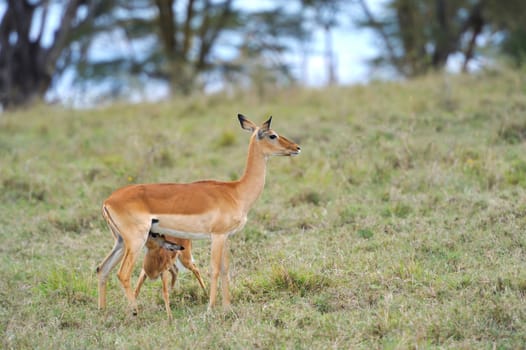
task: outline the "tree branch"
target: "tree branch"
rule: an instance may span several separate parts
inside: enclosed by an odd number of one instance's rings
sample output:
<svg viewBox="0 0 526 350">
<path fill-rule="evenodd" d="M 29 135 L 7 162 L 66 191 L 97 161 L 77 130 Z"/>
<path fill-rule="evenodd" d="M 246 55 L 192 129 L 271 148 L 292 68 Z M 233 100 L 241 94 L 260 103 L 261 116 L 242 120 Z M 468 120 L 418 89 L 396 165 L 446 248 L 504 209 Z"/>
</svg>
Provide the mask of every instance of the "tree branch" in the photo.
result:
<svg viewBox="0 0 526 350">
<path fill-rule="evenodd" d="M 388 51 L 388 56 L 390 61 L 396 68 L 400 73 L 404 74 L 404 71 L 401 65 L 400 61 L 395 54 L 395 50 L 390 40 L 381 23 L 377 21 L 374 17 L 367 4 L 365 0 L 358 0 L 358 2 L 362 8 L 363 11 L 368 21 L 370 26 L 374 28 L 380 35 Z"/>
<path fill-rule="evenodd" d="M 203 64 L 205 55 L 204 53 L 206 45 L 206 37 L 209 29 L 210 23 L 210 0 L 205 0 L 203 11 L 203 18 L 201 24 L 199 36 L 201 42 L 199 51 L 198 60 L 195 66 L 199 66 Z"/>
<path fill-rule="evenodd" d="M 177 54 L 177 48 L 175 20 L 175 15 L 173 5 L 175 0 L 157 0 L 155 1 L 159 11 L 159 24 L 161 32 L 161 39 L 163 43 L 164 49 L 167 55 L 170 59 L 174 59 Z"/>
<path fill-rule="evenodd" d="M 54 70 L 55 65 L 61 52 L 67 44 L 68 38 L 72 29 L 72 24 L 75 19 L 78 7 L 80 6 L 82 0 L 70 0 L 67 5 L 66 9 L 59 25 L 55 32 L 55 39 L 52 45 L 45 56 L 45 65 L 44 70 L 51 76 Z"/>
<path fill-rule="evenodd" d="M 483 1 L 474 6 L 464 26 L 463 30 L 467 30 L 470 26 L 473 32 L 467 48 L 464 54 L 464 61 L 462 67 L 462 72 L 467 72 L 467 68 L 469 61 L 473 58 L 474 54 L 475 44 L 476 46 L 476 40 L 478 36 L 482 31 L 482 29 L 485 23 L 482 13 Z"/>
<path fill-rule="evenodd" d="M 225 24 L 232 12 L 231 3 L 232 5 L 232 0 L 226 0 L 223 4 L 222 8 L 222 12 L 214 27 L 209 30 L 210 20 L 207 9 L 203 24 L 204 31 L 202 30 L 201 40 L 201 44 L 198 61 L 196 63 L 196 68 L 200 70 L 204 69 L 206 65 L 206 60 L 214 43 L 217 39 L 221 30 L 224 29 Z M 207 0 L 207 8 L 211 3 Z"/>
<path fill-rule="evenodd" d="M 182 51 L 184 57 L 186 58 L 190 48 L 191 44 L 192 35 L 191 30 L 191 21 L 193 20 L 194 14 L 194 0 L 189 0 L 187 6 L 186 16 L 184 25 L 183 34 L 184 39 Z"/>
<path fill-rule="evenodd" d="M 40 26 L 37 37 L 35 41 L 39 46 L 43 35 L 44 29 L 47 21 L 49 0 L 45 0 L 41 2 L 41 3 L 43 7 Z"/>
</svg>

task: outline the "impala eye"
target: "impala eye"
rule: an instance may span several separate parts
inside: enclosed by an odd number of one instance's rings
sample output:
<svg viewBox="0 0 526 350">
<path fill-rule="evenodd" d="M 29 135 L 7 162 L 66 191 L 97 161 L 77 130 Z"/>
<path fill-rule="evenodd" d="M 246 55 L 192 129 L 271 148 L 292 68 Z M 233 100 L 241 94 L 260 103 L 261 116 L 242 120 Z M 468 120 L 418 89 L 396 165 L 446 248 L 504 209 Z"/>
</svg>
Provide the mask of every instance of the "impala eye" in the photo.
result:
<svg viewBox="0 0 526 350">
<path fill-rule="evenodd" d="M 277 137 L 277 135 L 273 134 L 269 135 L 269 138 L 272 139 L 276 139 Z"/>
</svg>

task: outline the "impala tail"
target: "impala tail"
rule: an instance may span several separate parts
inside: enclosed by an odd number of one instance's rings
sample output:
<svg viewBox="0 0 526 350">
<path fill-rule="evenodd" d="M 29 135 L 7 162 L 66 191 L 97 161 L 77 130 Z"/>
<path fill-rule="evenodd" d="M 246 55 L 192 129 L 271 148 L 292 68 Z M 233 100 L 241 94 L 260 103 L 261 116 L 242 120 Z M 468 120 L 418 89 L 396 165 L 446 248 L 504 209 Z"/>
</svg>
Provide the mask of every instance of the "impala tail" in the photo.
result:
<svg viewBox="0 0 526 350">
<path fill-rule="evenodd" d="M 107 262 L 114 260 L 120 251 L 123 244 L 123 239 L 121 234 L 116 224 L 112 218 L 106 206 L 103 204 L 102 210 L 102 214 L 110 229 L 115 239 L 115 247 L 101 264 L 96 268 L 96 272 L 99 273 L 101 272 L 105 265 L 107 265 Z"/>
</svg>

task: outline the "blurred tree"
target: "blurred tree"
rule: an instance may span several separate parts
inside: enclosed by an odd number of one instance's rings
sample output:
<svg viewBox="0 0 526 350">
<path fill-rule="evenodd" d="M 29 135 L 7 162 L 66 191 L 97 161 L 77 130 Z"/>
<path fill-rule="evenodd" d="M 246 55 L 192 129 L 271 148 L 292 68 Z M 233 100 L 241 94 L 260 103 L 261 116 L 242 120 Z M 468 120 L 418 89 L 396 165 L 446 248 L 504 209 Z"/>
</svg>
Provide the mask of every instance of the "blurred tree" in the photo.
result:
<svg viewBox="0 0 526 350">
<path fill-rule="evenodd" d="M 518 67 L 524 65 L 526 62 L 526 29 L 522 28 L 518 28 L 511 31 L 502 42 L 502 46 L 503 52 L 511 57 L 515 66 Z"/>
<path fill-rule="evenodd" d="M 97 1 L 75 0 L 61 1 L 61 11 L 52 36 L 45 39 L 44 30 L 50 23 L 50 8 L 56 5 L 57 1 L 49 0 L 36 1 L 22 0 L 8 0 L 4 5 L 5 9 L 0 21 L 0 103 L 3 108 L 9 108 L 27 103 L 42 96 L 50 86 L 54 75 L 64 69 L 69 64 L 71 51 L 67 49 L 81 36 L 90 31 L 90 23 L 102 8 L 102 0 Z"/>
<path fill-rule="evenodd" d="M 325 55 L 325 59 L 328 81 L 327 80 L 328 85 L 333 85 L 337 83 L 336 70 L 336 65 L 331 33 L 334 27 L 339 25 L 337 14 L 342 7 L 344 2 L 341 0 L 301 0 L 307 19 L 311 23 L 322 28 L 324 32 Z"/>
<path fill-rule="evenodd" d="M 508 52 L 512 52 L 516 47 L 515 40 L 525 22 L 526 4 L 523 0 L 508 0 L 504 2 L 495 0 L 391 0 L 386 3 L 386 15 L 379 19 L 372 14 L 366 0 L 357 0 L 365 16 L 362 26 L 373 29 L 383 40 L 387 53 L 375 59 L 373 63 L 377 65 L 387 64 L 393 67 L 401 74 L 405 76 L 413 76 L 423 74 L 429 71 L 443 68 L 452 54 L 460 53 L 463 57 L 463 70 L 467 70 L 468 64 L 475 56 L 475 51 L 480 44 L 478 39 L 482 36 L 498 32 L 501 39 L 502 48 L 509 48 Z"/>
<path fill-rule="evenodd" d="M 201 73 L 211 68 L 210 58 L 221 34 L 240 27 L 239 12 L 232 7 L 232 0 L 213 3 L 209 0 L 187 0 L 183 7 L 183 14 L 178 21 L 176 14 L 176 0 L 154 0 L 158 10 L 158 31 L 166 63 L 163 67 L 159 67 L 159 72 L 168 76 L 173 89 L 184 93 L 188 93 L 194 90 L 197 76 Z"/>
<path fill-rule="evenodd" d="M 252 88 L 261 96 L 265 95 L 269 86 L 289 85 L 295 80 L 292 74 L 292 69 L 283 58 L 285 53 L 298 41 L 304 41 L 308 36 L 303 20 L 299 12 L 289 11 L 283 7 L 279 7 L 243 14 L 241 21 L 246 24 L 239 30 L 235 56 L 220 68 L 226 82 L 235 87 Z"/>
<path fill-rule="evenodd" d="M 499 34 L 497 43 L 502 50 L 502 52 L 512 58 L 514 63 L 518 66 L 526 62 L 526 2 L 521 0 L 509 0 L 505 1 L 491 0 L 486 0 L 487 4 L 485 13 L 488 18 L 489 27 L 491 32 Z"/>
<path fill-rule="evenodd" d="M 277 1 L 265 9 L 235 6 L 232 0 L 7 0 L 0 25 L 0 102 L 4 108 L 25 104 L 43 96 L 60 74 L 69 71 L 74 78 L 73 83 L 78 89 L 88 91 L 98 90 L 101 96 L 113 98 L 130 93 L 136 87 L 155 80 L 167 83 L 173 93 L 188 93 L 196 89 L 202 89 L 207 76 L 214 75 L 224 79 L 245 77 L 264 80 L 261 76 L 270 73 L 275 82 L 289 80 L 291 76 L 289 68 L 280 57 L 298 40 L 305 40 L 306 34 L 301 15 L 301 6 L 284 7 Z"/>
<path fill-rule="evenodd" d="M 289 69 L 279 58 L 292 44 L 296 40 L 302 40 L 305 36 L 299 11 L 291 11 L 278 5 L 270 9 L 255 9 L 235 7 L 232 0 L 113 0 L 115 5 L 108 15 L 113 24 L 109 27 L 111 31 L 124 32 L 124 41 L 128 42 L 128 46 L 137 49 L 117 52 L 107 60 L 89 63 L 90 59 L 84 60 L 78 68 L 78 81 L 82 84 L 92 80 L 103 80 L 110 76 L 113 82 L 120 86 L 127 85 L 117 78 L 127 79 L 132 77 L 143 81 L 157 79 L 168 83 L 172 92 L 186 94 L 198 89 L 203 89 L 208 77 L 215 76 L 219 80 L 245 80 L 249 78 L 254 79 L 258 76 L 255 62 L 264 63 L 258 66 L 264 72 L 280 72 L 287 76 Z M 268 60 L 269 56 L 276 58 Z"/>
</svg>

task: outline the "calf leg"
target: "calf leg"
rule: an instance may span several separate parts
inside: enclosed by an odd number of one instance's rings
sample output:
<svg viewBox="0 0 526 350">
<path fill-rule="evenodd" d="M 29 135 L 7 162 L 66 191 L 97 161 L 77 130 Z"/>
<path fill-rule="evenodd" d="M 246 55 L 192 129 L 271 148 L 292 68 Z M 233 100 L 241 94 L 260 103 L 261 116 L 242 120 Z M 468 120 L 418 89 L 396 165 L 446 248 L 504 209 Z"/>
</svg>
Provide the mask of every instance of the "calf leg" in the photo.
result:
<svg viewBox="0 0 526 350">
<path fill-rule="evenodd" d="M 172 315 L 170 307 L 169 298 L 169 286 L 170 272 L 167 270 L 163 272 L 161 276 L 162 280 L 162 292 L 166 310 L 168 318 L 171 322 L 172 318 Z"/>
<path fill-rule="evenodd" d="M 140 290 L 143 284 L 147 277 L 146 273 L 144 269 L 142 269 L 136 285 L 134 294 L 136 299 L 138 297 Z"/>
</svg>

